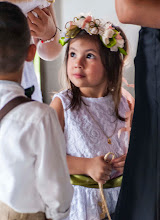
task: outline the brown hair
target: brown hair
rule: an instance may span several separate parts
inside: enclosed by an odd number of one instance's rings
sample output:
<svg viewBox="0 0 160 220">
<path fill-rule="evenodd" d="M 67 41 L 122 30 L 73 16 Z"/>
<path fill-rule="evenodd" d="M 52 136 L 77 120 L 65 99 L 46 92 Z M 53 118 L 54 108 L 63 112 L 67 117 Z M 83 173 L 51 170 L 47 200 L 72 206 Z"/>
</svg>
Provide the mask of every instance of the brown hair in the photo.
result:
<svg viewBox="0 0 160 220">
<path fill-rule="evenodd" d="M 4 74 L 13 73 L 17 71 L 22 67 L 26 57 L 30 43 L 30 32 L 28 24 L 27 19 L 19 7 L 11 3 L 7 2 L 0 2 L 0 74 Z"/>
<path fill-rule="evenodd" d="M 68 95 L 71 101 L 70 100 L 70 105 L 67 107 L 73 109 L 82 107 L 81 106 L 82 102 L 80 89 L 77 87 L 69 80 L 67 72 L 67 68 L 68 54 L 71 42 L 76 39 L 80 39 L 82 38 L 91 40 L 97 44 L 99 48 L 99 51 L 102 63 L 103 64 L 107 80 L 107 95 L 108 93 L 112 94 L 113 99 L 115 106 L 115 113 L 117 117 L 118 118 L 123 121 L 125 120 L 124 118 L 119 115 L 118 109 L 121 97 L 122 72 L 123 64 L 123 63 L 126 56 L 122 55 L 119 51 L 115 52 L 110 51 L 110 49 L 105 46 L 102 42 L 99 35 L 89 35 L 85 30 L 81 30 L 74 39 L 70 39 L 67 46 L 66 51 L 65 57 L 66 75 L 69 85 L 72 96 Z M 128 46 L 126 37 L 124 33 L 119 27 L 115 27 L 115 29 L 121 33 L 121 35 L 125 41 L 124 48 L 125 51 L 128 51 Z"/>
</svg>

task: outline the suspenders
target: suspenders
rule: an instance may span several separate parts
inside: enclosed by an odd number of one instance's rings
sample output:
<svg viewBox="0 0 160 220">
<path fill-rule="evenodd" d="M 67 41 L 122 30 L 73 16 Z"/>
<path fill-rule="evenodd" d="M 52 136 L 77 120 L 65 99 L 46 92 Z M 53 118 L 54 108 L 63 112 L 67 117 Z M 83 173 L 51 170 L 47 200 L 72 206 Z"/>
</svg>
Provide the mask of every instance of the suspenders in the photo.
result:
<svg viewBox="0 0 160 220">
<path fill-rule="evenodd" d="M 19 96 L 15 98 L 8 102 L 0 111 L 0 122 L 4 116 L 14 108 L 19 105 L 27 102 L 34 101 L 32 100 L 31 99 L 24 96 Z"/>
</svg>

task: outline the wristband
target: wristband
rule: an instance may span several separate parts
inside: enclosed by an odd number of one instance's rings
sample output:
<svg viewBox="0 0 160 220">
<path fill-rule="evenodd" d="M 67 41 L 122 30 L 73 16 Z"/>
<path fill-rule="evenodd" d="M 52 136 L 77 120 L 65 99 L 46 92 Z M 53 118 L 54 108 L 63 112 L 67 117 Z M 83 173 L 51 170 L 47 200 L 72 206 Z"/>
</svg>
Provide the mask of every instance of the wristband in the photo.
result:
<svg viewBox="0 0 160 220">
<path fill-rule="evenodd" d="M 41 40 L 41 43 L 48 43 L 54 41 L 54 39 L 57 33 L 57 26 L 56 29 L 55 33 L 52 37 L 51 39 L 47 40 Z"/>
</svg>

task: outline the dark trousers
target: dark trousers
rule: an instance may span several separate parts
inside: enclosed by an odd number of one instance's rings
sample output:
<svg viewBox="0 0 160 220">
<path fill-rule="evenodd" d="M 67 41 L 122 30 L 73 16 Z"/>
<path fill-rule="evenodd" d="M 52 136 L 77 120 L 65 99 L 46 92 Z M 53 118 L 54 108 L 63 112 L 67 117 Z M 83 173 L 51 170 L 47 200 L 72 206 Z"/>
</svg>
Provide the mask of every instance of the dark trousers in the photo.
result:
<svg viewBox="0 0 160 220">
<path fill-rule="evenodd" d="M 160 34 L 160 30 L 148 28 L 142 28 L 140 32 L 138 49 L 135 61 L 135 107 L 128 154 L 125 165 L 122 185 L 115 213 L 114 220 L 160 220 L 160 105 Z"/>
</svg>

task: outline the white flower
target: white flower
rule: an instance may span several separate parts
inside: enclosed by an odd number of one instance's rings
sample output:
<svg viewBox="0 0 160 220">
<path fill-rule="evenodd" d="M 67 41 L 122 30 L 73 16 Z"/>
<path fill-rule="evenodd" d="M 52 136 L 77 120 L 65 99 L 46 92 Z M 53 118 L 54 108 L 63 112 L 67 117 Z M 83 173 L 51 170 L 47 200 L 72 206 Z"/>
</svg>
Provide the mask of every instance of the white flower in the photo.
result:
<svg viewBox="0 0 160 220">
<path fill-rule="evenodd" d="M 111 46 L 110 51 L 117 52 L 118 50 L 118 46 L 116 45 L 112 47 Z"/>
<path fill-rule="evenodd" d="M 102 40 L 105 45 L 108 45 L 109 43 L 109 38 L 106 38 L 103 34 L 102 36 Z"/>
<path fill-rule="evenodd" d="M 89 34 L 89 30 L 90 26 L 89 23 L 86 23 L 84 28 Z"/>
<path fill-rule="evenodd" d="M 90 29 L 90 33 L 93 34 L 97 34 L 98 33 L 98 29 L 95 27 L 94 27 Z"/>
<path fill-rule="evenodd" d="M 118 47 L 123 48 L 124 46 L 124 39 L 116 39 Z"/>
<path fill-rule="evenodd" d="M 117 52 L 118 51 L 118 47 L 123 48 L 124 46 L 124 39 L 116 39 L 116 45 L 110 48 L 111 51 Z"/>
<path fill-rule="evenodd" d="M 105 45 L 108 45 L 110 41 L 109 42 L 109 38 L 112 38 L 115 33 L 112 29 L 108 28 L 110 29 L 105 30 L 105 31 L 102 36 L 102 39 Z"/>
<path fill-rule="evenodd" d="M 104 36 L 107 38 L 112 38 L 115 33 L 113 30 L 114 29 L 108 28 L 110 29 L 106 29 L 104 33 Z"/>
<path fill-rule="evenodd" d="M 85 19 L 83 18 L 80 19 L 75 21 L 74 23 L 77 27 L 81 28 Z"/>
</svg>

